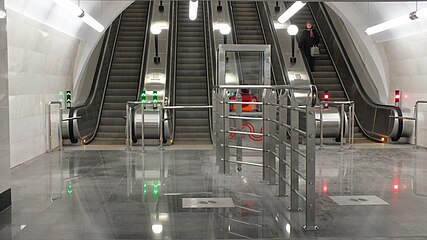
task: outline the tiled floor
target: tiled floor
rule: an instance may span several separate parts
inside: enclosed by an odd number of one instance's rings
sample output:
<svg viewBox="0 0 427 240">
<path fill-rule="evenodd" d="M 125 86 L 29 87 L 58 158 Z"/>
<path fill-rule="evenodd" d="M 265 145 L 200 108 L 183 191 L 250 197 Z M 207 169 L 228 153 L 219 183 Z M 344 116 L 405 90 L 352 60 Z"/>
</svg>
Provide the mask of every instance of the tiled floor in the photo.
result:
<svg viewBox="0 0 427 240">
<path fill-rule="evenodd" d="M 261 182 L 261 169 L 244 165 L 243 172 L 225 176 L 218 173 L 213 152 L 209 147 L 194 149 L 174 147 L 160 153 L 156 148 L 149 148 L 145 154 L 135 151 L 69 148 L 64 151 L 45 154 L 11 170 L 13 203 L 12 208 L 0 213 L 0 239 L 177 239 L 218 239 L 253 238 L 258 239 L 309 238 L 316 239 L 339 238 L 343 239 L 396 238 L 427 239 L 427 149 L 414 149 L 408 145 L 358 145 L 355 150 L 337 151 L 336 146 L 317 151 L 317 181 L 316 220 L 320 229 L 315 232 L 305 232 L 301 227 L 305 216 L 302 212 L 288 213 L 289 197 L 276 197 L 277 185 L 268 185 Z M 182 198 L 232 198 L 236 206 L 232 208 L 192 209 L 182 208 Z M 374 195 L 386 201 L 389 205 L 374 205 L 340 206 L 328 196 L 348 196 L 352 195 Z"/>
</svg>

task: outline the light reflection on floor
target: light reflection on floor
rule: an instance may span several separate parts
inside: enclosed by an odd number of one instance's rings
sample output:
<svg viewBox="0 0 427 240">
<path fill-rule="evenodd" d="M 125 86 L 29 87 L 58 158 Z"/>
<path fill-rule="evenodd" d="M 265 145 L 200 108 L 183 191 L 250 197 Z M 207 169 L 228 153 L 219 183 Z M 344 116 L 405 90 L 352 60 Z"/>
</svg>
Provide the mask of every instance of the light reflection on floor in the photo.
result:
<svg viewBox="0 0 427 240">
<path fill-rule="evenodd" d="M 218 239 L 319 238 L 418 237 L 427 238 L 427 230 L 424 225 L 427 221 L 427 167 L 426 149 L 414 149 L 408 145 L 383 145 L 357 145 L 355 150 L 340 151 L 333 145 L 317 151 L 316 188 L 316 221 L 321 230 L 306 233 L 301 227 L 304 220 L 304 213 L 288 213 L 289 197 L 276 197 L 277 185 L 268 185 L 259 181 L 262 176 L 261 169 L 247 166 L 239 174 L 232 165 L 232 175 L 219 174 L 210 145 L 188 150 L 189 146 L 168 148 L 162 153 L 154 147 L 148 147 L 146 154 L 141 154 L 137 147 L 132 151 L 99 147 L 82 149 L 69 147 L 65 151 L 44 154 L 12 170 L 12 184 L 13 206 L 0 214 L 0 239 L 197 239 Z M 182 198 L 233 198 L 234 208 L 188 209 L 182 207 Z M 340 206 L 328 197 L 352 195 L 375 195 L 390 205 L 352 206 Z M 258 157 L 250 157 L 249 161 L 258 161 Z"/>
</svg>

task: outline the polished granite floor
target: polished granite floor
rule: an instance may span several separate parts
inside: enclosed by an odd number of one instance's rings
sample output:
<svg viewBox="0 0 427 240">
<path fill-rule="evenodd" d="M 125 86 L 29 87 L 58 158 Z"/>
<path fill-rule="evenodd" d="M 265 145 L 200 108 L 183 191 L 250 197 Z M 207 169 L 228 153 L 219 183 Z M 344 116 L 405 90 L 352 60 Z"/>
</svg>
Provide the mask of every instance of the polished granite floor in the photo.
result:
<svg viewBox="0 0 427 240">
<path fill-rule="evenodd" d="M 427 239 L 427 149 L 414 149 L 408 145 L 358 145 L 355 150 L 337 151 L 336 146 L 317 151 L 316 187 L 317 191 L 316 208 L 316 220 L 320 229 L 315 232 L 305 232 L 301 227 L 305 215 L 301 212 L 291 213 L 287 211 L 289 197 L 276 197 L 277 185 L 268 185 L 261 182 L 261 169 L 247 166 L 239 174 L 235 171 L 229 176 L 219 175 L 215 160 L 214 153 L 210 148 L 174 147 L 162 152 L 150 147 L 144 155 L 139 152 L 105 148 L 84 149 L 67 147 L 65 151 L 44 154 L 12 170 L 12 207 L 0 213 L 0 239 L 192 239 L 275 239 L 298 238 L 321 239 L 337 238 L 341 239 L 394 238 Z M 182 198 L 231 197 L 235 204 L 234 208 L 192 209 L 182 208 Z M 353 195 L 374 195 L 386 201 L 389 205 L 351 206 L 339 206 L 329 196 L 349 196 Z M 247 157 L 253 161 L 257 161 L 257 157 Z"/>
</svg>

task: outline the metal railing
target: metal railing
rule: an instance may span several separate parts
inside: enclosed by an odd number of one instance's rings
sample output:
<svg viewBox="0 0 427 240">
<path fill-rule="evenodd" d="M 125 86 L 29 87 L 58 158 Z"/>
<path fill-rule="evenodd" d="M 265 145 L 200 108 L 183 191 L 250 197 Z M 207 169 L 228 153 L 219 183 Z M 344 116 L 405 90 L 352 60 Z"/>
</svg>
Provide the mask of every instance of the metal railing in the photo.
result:
<svg viewBox="0 0 427 240">
<path fill-rule="evenodd" d="M 418 127 L 418 116 L 419 104 L 427 104 L 427 101 L 421 100 L 419 101 L 417 101 L 414 105 L 414 118 L 406 118 L 409 120 L 414 120 L 415 122 L 414 140 L 414 147 L 416 148 L 420 147 L 418 145 L 418 139 L 417 135 Z"/>
<path fill-rule="evenodd" d="M 320 122 L 320 148 L 324 147 L 323 141 L 324 139 L 323 134 L 324 130 L 323 119 L 323 110 L 325 105 L 339 106 L 340 108 L 340 147 L 339 151 L 343 151 L 343 147 L 345 140 L 345 128 L 346 130 L 345 124 L 346 120 L 345 111 L 345 106 L 349 106 L 348 123 L 349 128 L 348 137 L 349 149 L 354 149 L 354 134 L 355 124 L 354 126 L 355 118 L 354 101 L 321 101 L 320 108 L 320 119 L 315 119 Z"/>
<path fill-rule="evenodd" d="M 132 139 L 134 129 L 133 128 L 132 120 L 133 118 L 132 110 L 134 110 L 137 106 L 141 106 L 142 119 L 141 134 L 142 138 L 141 143 L 141 150 L 144 154 L 145 150 L 144 127 L 144 106 L 143 106 L 145 103 L 141 101 L 128 101 L 126 104 L 126 150 L 130 150 L 133 144 L 133 137 Z"/>
<path fill-rule="evenodd" d="M 315 221 L 315 139 L 316 134 L 315 109 L 317 90 L 314 86 L 297 86 L 279 85 L 275 86 L 259 85 L 223 85 L 216 88 L 213 95 L 214 129 L 217 162 L 223 174 L 230 174 L 230 163 L 236 163 L 238 170 L 243 165 L 263 167 L 262 180 L 272 185 L 276 184 L 278 178 L 279 196 L 285 196 L 289 186 L 290 198 L 290 211 L 295 212 L 302 210 L 299 203 L 301 199 L 305 204 L 305 219 L 304 230 L 318 230 Z M 240 89 L 258 89 L 263 91 L 262 102 L 241 102 Z M 261 105 L 262 117 L 247 117 L 242 114 L 242 104 L 254 104 Z M 243 130 L 242 120 L 262 121 L 262 131 L 258 133 Z M 243 150 L 262 152 L 262 163 L 243 161 Z M 242 141 L 243 136 L 251 136 L 262 137 L 262 147 L 243 146 Z M 300 107 L 294 96 L 294 91 L 307 91 L 306 103 Z M 236 90 L 236 100 L 230 101 L 227 90 Z M 305 194 L 300 190 L 299 183 L 300 179 L 305 180 Z M 230 143 L 229 134 L 235 134 L 237 138 L 234 145 Z M 306 144 L 305 151 L 300 149 L 299 142 L 302 137 Z M 305 159 L 305 169 L 300 169 L 300 158 Z M 230 150 L 235 150 L 235 160 L 231 160 Z M 231 104 L 236 106 L 235 112 L 230 112 Z M 233 120 L 235 131 L 230 126 Z M 300 127 L 300 120 L 304 126 Z"/>
<path fill-rule="evenodd" d="M 59 101 L 50 101 L 48 104 L 48 148 L 47 152 L 51 152 L 53 151 L 52 146 L 52 129 L 51 131 L 52 125 L 52 121 L 51 117 L 52 111 L 52 105 L 57 105 L 59 106 L 58 117 L 58 127 L 59 145 L 59 149 L 62 150 L 63 149 L 62 138 L 62 103 Z"/>
</svg>

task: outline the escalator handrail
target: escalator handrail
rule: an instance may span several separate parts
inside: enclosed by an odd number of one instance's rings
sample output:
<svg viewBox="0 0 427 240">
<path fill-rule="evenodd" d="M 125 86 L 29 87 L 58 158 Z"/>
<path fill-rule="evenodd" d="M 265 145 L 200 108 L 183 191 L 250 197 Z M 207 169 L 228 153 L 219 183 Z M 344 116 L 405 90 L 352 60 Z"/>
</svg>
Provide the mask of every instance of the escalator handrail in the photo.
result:
<svg viewBox="0 0 427 240">
<path fill-rule="evenodd" d="M 144 50 L 147 49 L 150 42 L 150 35 L 151 37 L 150 31 L 151 21 L 153 10 L 153 1 L 149 1 L 149 4 L 147 14 L 148 14 L 146 24 L 144 40 L 144 44 L 143 45 L 144 49 L 142 50 L 141 63 L 139 79 L 138 84 L 138 89 L 137 93 L 136 100 L 139 100 L 141 91 L 144 87 L 145 77 L 145 75 L 147 68 L 148 51 Z"/>
<path fill-rule="evenodd" d="M 394 106 L 375 103 L 367 94 L 361 86 L 360 80 L 357 75 L 354 68 L 350 63 L 349 58 L 334 26 L 331 21 L 330 17 L 322 3 L 317 3 L 321 11 L 325 18 L 326 23 L 330 29 L 333 36 L 336 41 L 339 50 L 343 58 L 347 68 L 356 86 L 357 90 L 360 94 L 365 102 L 370 106 L 376 109 L 384 109 L 399 113 L 401 112 L 400 108 Z M 382 135 L 377 133 L 364 129 L 356 115 L 356 120 L 357 120 L 362 130 L 366 133 L 368 137 L 378 140 L 375 136 L 370 136 L 372 135 L 368 133 L 373 133 L 375 135 Z M 318 23 L 318 20 L 315 15 L 312 4 L 315 3 L 307 3 L 312 13 L 320 32 L 322 31 Z M 403 121 L 399 121 L 398 130 L 399 128 L 397 139 L 400 137 Z M 391 136 L 393 128 L 389 129 L 389 131 L 386 136 L 389 137 Z M 343 85 L 343 89 L 348 99 L 349 99 L 349 95 Z M 330 55 L 330 51 L 327 45 L 326 41 L 324 41 L 327 49 Z M 342 84 L 342 80 L 338 72 L 337 73 Z M 332 61 L 336 69 L 335 63 L 336 62 Z M 373 123 L 375 123 L 375 119 L 373 119 Z"/>
<path fill-rule="evenodd" d="M 304 63 L 304 67 L 306 68 L 306 72 L 310 81 L 311 84 L 314 85 L 315 85 L 314 79 L 312 73 L 309 68 L 309 64 L 306 55 L 302 52 L 301 51 L 301 56 Z M 298 44 L 300 41 L 300 35 L 296 35 L 295 38 Z M 290 7 L 288 2 L 285 2 L 284 4 L 287 9 Z M 294 24 L 294 21 L 291 17 L 289 20 L 292 23 L 290 24 Z"/>
<path fill-rule="evenodd" d="M 211 12 L 211 2 L 203 2 L 203 6 L 204 16 L 203 20 L 204 22 L 204 30 L 205 52 L 205 62 L 207 71 L 206 72 L 207 89 L 208 103 L 207 105 L 212 105 L 212 99 L 211 95 L 212 95 L 211 91 L 214 79 L 214 72 L 215 60 L 214 55 L 215 53 L 213 49 L 214 43 Z M 211 132 L 212 128 L 212 110 L 208 108 L 209 128 L 209 132 L 213 142 L 213 136 Z"/>
<path fill-rule="evenodd" d="M 364 93 L 360 95 L 366 99 L 368 104 L 372 104 L 373 107 L 382 107 L 394 110 L 395 108 L 394 106 L 377 103 L 369 97 L 369 96 L 366 92 L 361 85 L 360 80 L 352 64 L 350 64 L 350 60 L 341 40 L 338 36 L 335 26 L 333 25 L 329 15 L 324 7 L 324 4 L 319 4 L 319 6 L 325 16 L 325 18 L 338 44 L 339 49 L 343 56 L 346 64 L 350 71 L 350 73 L 353 79 L 354 79 L 359 92 Z"/>
<path fill-rule="evenodd" d="M 177 53 L 176 49 L 177 43 L 177 25 L 178 16 L 177 18 L 178 4 L 177 0 L 170 3 L 169 25 L 168 44 L 169 48 L 168 49 L 168 56 L 167 71 L 165 91 L 165 95 L 168 94 L 168 101 L 165 105 L 175 105 L 176 100 L 175 99 L 175 93 L 176 71 L 176 57 Z M 174 141 L 175 133 L 175 112 L 173 109 L 170 118 L 171 118 L 170 123 L 171 123 L 170 130 L 170 137 L 172 142 Z"/>
<path fill-rule="evenodd" d="M 95 128 L 91 136 L 87 139 L 86 138 L 86 143 L 90 143 L 95 137 L 99 128 L 103 106 L 104 104 L 108 83 L 110 76 L 113 59 L 114 59 L 115 51 L 117 43 L 118 35 L 121 25 L 123 14 L 123 12 L 120 16 L 117 28 L 115 35 L 114 43 L 113 45 L 112 52 L 108 69 L 107 73 L 106 80 L 102 96 L 100 107 L 98 114 L 97 121 Z"/>
<path fill-rule="evenodd" d="M 101 76 L 102 67 L 105 57 L 105 55 L 108 49 L 108 43 L 112 29 L 111 25 L 106 31 L 104 34 L 103 40 L 102 47 L 101 46 L 102 51 L 98 59 L 94 77 L 94 80 L 91 85 L 91 89 L 85 101 L 81 104 L 70 108 L 68 117 L 71 118 L 73 117 L 76 110 L 84 108 L 87 108 L 88 105 L 91 105 L 94 100 L 96 94 L 96 90 L 99 84 L 100 74 Z M 73 144 L 78 142 L 74 134 L 74 127 L 73 120 L 69 120 L 68 129 L 70 140 Z"/>
<path fill-rule="evenodd" d="M 261 16 L 259 7 L 258 2 L 254 2 L 257 13 L 260 26 L 263 39 L 265 44 L 267 44 L 267 39 L 263 23 L 262 18 Z M 269 83 L 272 84 L 270 83 L 274 82 L 274 85 L 278 85 L 274 70 L 273 71 L 273 66 L 270 66 L 270 70 L 272 79 L 269 79 L 273 81 Z M 273 59 L 272 56 L 271 57 L 270 55 L 271 59 Z M 271 61 L 270 65 L 272 63 Z"/>
<path fill-rule="evenodd" d="M 96 124 L 93 132 L 86 136 L 80 136 L 86 140 L 85 143 L 90 143 L 94 138 L 96 134 L 99 127 L 100 119 L 101 115 L 106 92 L 111 68 L 117 41 L 118 33 L 120 28 L 122 17 L 122 13 L 121 15 L 120 13 L 116 31 L 114 35 L 114 39 L 113 46 L 111 50 L 111 56 L 110 56 L 108 68 L 105 82 L 101 101 L 98 113 L 97 122 Z M 74 107 L 69 110 L 73 112 L 72 114 L 76 113 L 78 110 L 86 108 L 93 104 L 95 97 L 96 89 L 98 89 L 98 87 L 100 79 L 100 72 L 102 69 L 100 66 L 99 73 L 97 76 L 96 82 L 92 96 L 90 96 L 90 100 L 85 102 L 84 104 Z M 103 53 L 102 61 L 100 65 L 101 66 L 105 60 L 105 56 L 106 52 L 105 50 Z M 74 131 L 70 128 L 70 132 L 74 137 Z M 108 38 L 107 42 L 109 40 L 110 34 L 108 34 Z M 110 26 L 110 31 L 112 30 Z M 107 43 L 105 47 L 106 48 L 107 47 Z"/>
<path fill-rule="evenodd" d="M 267 2 L 263 2 L 261 3 L 265 14 L 261 14 L 259 9 L 260 7 L 258 2 L 256 2 L 257 10 L 261 24 L 265 41 L 267 44 L 267 40 L 265 34 L 264 22 L 262 16 L 266 16 L 265 17 L 267 21 L 266 25 L 268 29 L 268 30 L 271 34 L 273 48 L 275 52 L 279 65 L 277 66 L 272 66 L 272 70 L 275 67 L 279 67 L 281 78 L 283 79 L 283 83 L 277 83 L 277 76 L 274 76 L 277 85 L 283 85 L 285 84 L 290 85 L 290 81 L 288 76 L 286 73 L 288 72 L 286 68 L 285 60 L 284 60 L 280 45 L 278 42 L 278 37 L 276 32 L 274 28 L 274 24 L 272 21 L 271 16 L 272 16 L 270 11 L 269 10 L 268 4 Z M 272 58 L 272 63 L 273 61 L 273 56 Z"/>
<path fill-rule="evenodd" d="M 236 27 L 233 11 L 233 6 L 231 1 L 228 1 L 228 10 L 230 21 L 230 23 L 232 31 L 231 31 L 234 45 L 235 44 L 238 44 L 237 28 Z M 243 79 L 243 68 L 242 70 L 240 59 L 241 59 L 240 56 L 239 52 L 237 52 L 235 53 L 236 57 L 237 61 L 236 60 L 238 75 L 239 82 L 240 84 Z M 219 84 L 221 83 L 216 83 Z"/>
</svg>

